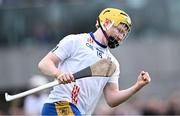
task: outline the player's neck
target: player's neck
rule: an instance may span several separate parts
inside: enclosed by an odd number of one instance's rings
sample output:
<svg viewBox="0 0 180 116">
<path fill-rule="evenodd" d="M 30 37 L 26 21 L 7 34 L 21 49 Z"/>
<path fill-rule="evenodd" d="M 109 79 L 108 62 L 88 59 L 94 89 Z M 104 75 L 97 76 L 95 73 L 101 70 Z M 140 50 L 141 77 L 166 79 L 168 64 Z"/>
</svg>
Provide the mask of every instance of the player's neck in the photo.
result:
<svg viewBox="0 0 180 116">
<path fill-rule="evenodd" d="M 94 33 L 95 38 L 100 42 L 105 45 L 107 45 L 107 40 L 104 35 L 101 29 L 99 27 Z"/>
</svg>

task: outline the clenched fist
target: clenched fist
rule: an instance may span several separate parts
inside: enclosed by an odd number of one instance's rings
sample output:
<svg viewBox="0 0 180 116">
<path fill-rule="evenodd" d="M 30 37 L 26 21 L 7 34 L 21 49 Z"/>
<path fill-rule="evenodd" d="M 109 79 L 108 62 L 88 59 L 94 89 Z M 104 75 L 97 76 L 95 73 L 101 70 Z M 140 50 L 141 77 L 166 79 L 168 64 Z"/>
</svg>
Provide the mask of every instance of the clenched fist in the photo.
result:
<svg viewBox="0 0 180 116">
<path fill-rule="evenodd" d="M 61 74 L 57 76 L 57 80 L 58 78 L 59 83 L 64 84 L 70 83 L 75 81 L 74 78 L 73 74 L 71 73 L 61 73 Z"/>
<path fill-rule="evenodd" d="M 139 75 L 137 80 L 137 84 L 141 86 L 145 86 L 146 84 L 150 83 L 151 79 L 148 72 L 142 71 L 141 71 Z"/>
</svg>

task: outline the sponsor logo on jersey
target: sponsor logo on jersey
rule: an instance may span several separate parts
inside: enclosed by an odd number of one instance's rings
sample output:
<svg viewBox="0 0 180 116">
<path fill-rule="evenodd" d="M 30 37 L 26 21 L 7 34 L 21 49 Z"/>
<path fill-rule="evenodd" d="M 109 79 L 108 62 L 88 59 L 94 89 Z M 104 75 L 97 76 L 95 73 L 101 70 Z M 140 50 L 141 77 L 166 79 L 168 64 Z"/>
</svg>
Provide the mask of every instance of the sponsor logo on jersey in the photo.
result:
<svg viewBox="0 0 180 116">
<path fill-rule="evenodd" d="M 94 50 L 93 45 L 93 39 L 89 38 L 88 37 L 86 44 L 86 46 L 90 48 L 92 50 Z"/>
</svg>

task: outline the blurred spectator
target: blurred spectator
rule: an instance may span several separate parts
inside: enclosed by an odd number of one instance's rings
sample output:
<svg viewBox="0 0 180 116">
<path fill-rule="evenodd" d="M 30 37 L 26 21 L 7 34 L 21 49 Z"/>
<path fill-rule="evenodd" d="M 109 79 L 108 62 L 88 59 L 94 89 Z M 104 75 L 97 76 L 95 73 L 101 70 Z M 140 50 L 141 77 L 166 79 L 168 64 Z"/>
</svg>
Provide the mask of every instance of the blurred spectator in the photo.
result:
<svg viewBox="0 0 180 116">
<path fill-rule="evenodd" d="M 142 110 L 142 114 L 145 115 L 161 115 L 165 114 L 165 105 L 163 101 L 162 103 L 162 100 L 156 97 L 152 97 L 152 98 L 147 99 L 147 101 L 146 101 Z"/>
<path fill-rule="evenodd" d="M 47 97 L 46 91 L 42 91 L 38 92 L 29 96 L 26 97 L 24 103 L 24 109 L 25 115 L 40 115 L 43 105 L 43 103 Z M 38 86 L 42 85 L 48 82 L 48 80 L 44 77 L 40 75 L 36 75 L 32 77 L 31 77 L 29 81 L 29 84 L 30 88 L 34 88 Z"/>
<path fill-rule="evenodd" d="M 16 100 L 11 102 L 11 104 L 9 110 L 9 115 L 24 115 L 24 112 L 22 108 L 21 100 L 19 99 Z"/>
<path fill-rule="evenodd" d="M 167 107 L 167 111 L 166 114 L 169 115 L 180 115 L 180 94 L 176 92 L 177 93 L 173 93 L 170 97 L 168 101 Z"/>
<path fill-rule="evenodd" d="M 33 37 L 34 35 L 35 40 L 41 44 L 46 44 L 51 42 L 52 41 L 49 34 L 51 32 L 48 31 L 48 27 L 44 24 L 38 23 L 38 24 L 34 26 L 33 33 Z"/>
<path fill-rule="evenodd" d="M 113 114 L 116 115 L 140 115 L 141 114 L 141 110 L 140 110 L 142 105 L 142 101 L 136 96 L 133 96 L 132 99 L 129 99 L 128 102 L 118 106 L 118 107 L 115 108 Z"/>
</svg>

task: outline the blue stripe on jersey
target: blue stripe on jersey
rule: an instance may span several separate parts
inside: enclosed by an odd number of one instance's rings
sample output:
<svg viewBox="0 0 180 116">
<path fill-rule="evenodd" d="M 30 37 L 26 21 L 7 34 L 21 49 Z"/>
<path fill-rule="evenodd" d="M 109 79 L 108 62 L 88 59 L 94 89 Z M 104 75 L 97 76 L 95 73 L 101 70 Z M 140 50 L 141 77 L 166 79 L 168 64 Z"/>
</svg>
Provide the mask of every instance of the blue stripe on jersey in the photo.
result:
<svg viewBox="0 0 180 116">
<path fill-rule="evenodd" d="M 75 105 L 71 103 L 69 103 L 71 107 L 71 109 L 73 112 L 75 116 L 81 116 L 81 113 Z"/>
<path fill-rule="evenodd" d="M 55 108 L 55 104 L 53 103 L 45 103 L 43 107 L 41 115 L 43 116 L 52 115 L 57 116 L 57 113 Z"/>
<path fill-rule="evenodd" d="M 92 38 L 97 44 L 103 48 L 107 48 L 107 46 L 102 44 L 96 40 L 96 39 L 93 33 L 91 32 L 89 33 Z"/>
</svg>

